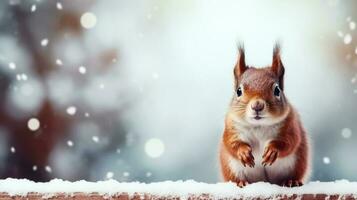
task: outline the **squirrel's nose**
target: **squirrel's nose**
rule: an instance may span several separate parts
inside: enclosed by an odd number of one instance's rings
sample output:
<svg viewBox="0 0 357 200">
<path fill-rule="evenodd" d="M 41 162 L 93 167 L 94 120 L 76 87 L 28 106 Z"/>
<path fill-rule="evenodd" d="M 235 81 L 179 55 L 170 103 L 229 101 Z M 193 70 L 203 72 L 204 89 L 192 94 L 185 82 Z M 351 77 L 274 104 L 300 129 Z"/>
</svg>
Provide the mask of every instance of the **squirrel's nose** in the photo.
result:
<svg viewBox="0 0 357 200">
<path fill-rule="evenodd" d="M 261 112 L 264 108 L 265 107 L 265 103 L 259 100 L 257 100 L 257 101 L 253 103 L 251 107 L 252 109 L 253 110 L 257 112 Z"/>
</svg>

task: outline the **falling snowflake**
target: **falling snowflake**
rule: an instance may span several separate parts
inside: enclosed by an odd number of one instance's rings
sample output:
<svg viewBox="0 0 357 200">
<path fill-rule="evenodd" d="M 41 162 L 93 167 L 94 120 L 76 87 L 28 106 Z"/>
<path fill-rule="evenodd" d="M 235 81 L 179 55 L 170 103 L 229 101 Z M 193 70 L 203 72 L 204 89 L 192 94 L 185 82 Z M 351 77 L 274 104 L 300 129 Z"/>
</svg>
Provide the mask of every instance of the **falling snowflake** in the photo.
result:
<svg viewBox="0 0 357 200">
<path fill-rule="evenodd" d="M 64 64 L 63 63 L 62 60 L 58 59 L 56 59 L 56 64 L 60 66 Z"/>
<path fill-rule="evenodd" d="M 49 40 L 46 38 L 45 38 L 41 40 L 41 46 L 45 46 L 44 47 L 48 45 Z"/>
<path fill-rule="evenodd" d="M 87 12 L 83 14 L 80 19 L 80 22 L 82 26 L 83 27 L 87 29 L 93 28 L 96 24 L 97 23 L 97 19 L 95 15 L 94 14 L 90 12 Z"/>
<path fill-rule="evenodd" d="M 121 152 L 122 151 L 118 148 L 116 151 L 117 154 L 120 154 Z"/>
<path fill-rule="evenodd" d="M 37 171 L 37 167 L 38 168 L 35 164 L 32 168 L 33 171 Z"/>
<path fill-rule="evenodd" d="M 67 144 L 70 148 L 71 147 L 74 145 L 73 141 L 69 140 L 68 139 Z"/>
<path fill-rule="evenodd" d="M 350 34 L 346 34 L 344 37 L 343 42 L 346 44 L 350 44 L 352 41 L 352 36 Z"/>
<path fill-rule="evenodd" d="M 62 4 L 59 2 L 56 3 L 56 7 L 58 10 L 62 10 L 63 8 Z"/>
<path fill-rule="evenodd" d="M 124 171 L 123 176 L 126 177 L 130 176 L 130 173 L 129 172 L 125 172 Z"/>
<path fill-rule="evenodd" d="M 36 6 L 35 4 L 31 6 L 31 12 L 35 12 L 37 7 Z"/>
<path fill-rule="evenodd" d="M 52 168 L 51 167 L 47 165 L 46 167 L 45 165 L 45 169 L 48 173 L 52 173 Z"/>
<path fill-rule="evenodd" d="M 86 72 L 86 68 L 84 66 L 80 66 L 78 70 L 81 74 L 85 74 Z"/>
<path fill-rule="evenodd" d="M 356 23 L 352 21 L 349 23 L 349 27 L 352 31 L 353 30 L 356 28 Z"/>
<path fill-rule="evenodd" d="M 22 80 L 27 81 L 25 80 L 29 80 L 28 79 L 27 75 L 23 73 L 22 75 L 21 73 L 21 76 Z"/>
<path fill-rule="evenodd" d="M 100 89 L 104 89 L 105 86 L 102 82 L 99 86 Z"/>
<path fill-rule="evenodd" d="M 11 62 L 8 64 L 10 69 L 13 70 L 17 69 L 16 68 L 16 64 L 13 62 Z"/>
<path fill-rule="evenodd" d="M 87 111 L 85 114 L 85 118 L 86 116 L 87 118 L 91 116 L 90 115 Z"/>
<path fill-rule="evenodd" d="M 29 119 L 29 120 L 27 124 L 28 128 L 32 131 L 37 131 L 39 129 L 40 125 L 40 121 L 36 118 L 33 118 Z"/>
<path fill-rule="evenodd" d="M 95 143 L 98 143 L 99 141 L 99 137 L 97 136 L 93 136 L 92 139 Z"/>
<path fill-rule="evenodd" d="M 148 156 L 153 158 L 157 158 L 161 156 L 164 152 L 165 150 L 165 146 L 161 139 L 156 138 L 152 138 L 148 140 L 147 141 L 145 144 L 145 151 Z"/>
<path fill-rule="evenodd" d="M 72 106 L 68 107 L 66 110 L 67 114 L 71 115 L 75 115 L 77 110 L 76 107 Z"/>
<path fill-rule="evenodd" d="M 323 163 L 326 164 L 330 164 L 330 158 L 328 157 L 323 157 Z"/>
<path fill-rule="evenodd" d="M 21 80 L 25 81 L 29 79 L 28 78 L 26 74 L 22 73 L 23 74 L 18 74 L 17 73 L 16 78 L 18 81 L 23 81 Z"/>
<path fill-rule="evenodd" d="M 343 128 L 341 132 L 342 137 L 348 139 L 346 138 L 350 138 L 352 134 L 352 130 L 348 128 Z"/>
<path fill-rule="evenodd" d="M 342 31 L 338 31 L 337 34 L 338 36 L 342 38 L 344 35 Z"/>
<path fill-rule="evenodd" d="M 11 153 L 16 153 L 16 151 L 15 147 L 11 147 L 10 149 Z"/>
<path fill-rule="evenodd" d="M 146 175 L 146 177 L 151 177 L 152 175 L 152 173 L 151 172 L 147 172 Z"/>
<path fill-rule="evenodd" d="M 355 49 L 355 53 L 357 56 L 357 46 Z"/>
<path fill-rule="evenodd" d="M 108 179 L 112 179 L 114 175 L 114 173 L 110 171 L 106 173 L 106 178 Z"/>
</svg>

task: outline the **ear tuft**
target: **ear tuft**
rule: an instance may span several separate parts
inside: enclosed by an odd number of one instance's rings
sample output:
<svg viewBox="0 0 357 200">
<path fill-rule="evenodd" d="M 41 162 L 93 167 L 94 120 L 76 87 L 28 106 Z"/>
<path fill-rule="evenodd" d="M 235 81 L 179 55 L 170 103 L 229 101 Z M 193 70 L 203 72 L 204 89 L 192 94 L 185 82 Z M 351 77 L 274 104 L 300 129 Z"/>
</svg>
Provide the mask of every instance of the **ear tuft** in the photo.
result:
<svg viewBox="0 0 357 200">
<path fill-rule="evenodd" d="M 247 68 L 245 61 L 245 54 L 244 45 L 242 44 L 238 44 L 238 56 L 236 64 L 234 70 L 234 74 L 236 79 L 242 75 Z"/>
<path fill-rule="evenodd" d="M 279 84 L 281 89 L 283 89 L 283 79 L 285 71 L 284 67 L 281 60 L 281 48 L 279 43 L 276 43 L 274 47 L 273 54 L 272 66 L 272 71 L 276 74 L 279 79 Z"/>
</svg>

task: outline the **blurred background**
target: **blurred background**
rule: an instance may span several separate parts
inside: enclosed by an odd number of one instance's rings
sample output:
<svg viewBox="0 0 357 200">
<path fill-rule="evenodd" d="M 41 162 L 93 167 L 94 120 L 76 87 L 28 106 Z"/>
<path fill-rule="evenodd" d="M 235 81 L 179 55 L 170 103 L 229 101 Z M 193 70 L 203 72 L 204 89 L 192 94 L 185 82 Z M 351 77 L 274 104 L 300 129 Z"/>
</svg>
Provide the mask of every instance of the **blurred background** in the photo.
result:
<svg viewBox="0 0 357 200">
<path fill-rule="evenodd" d="M 87 0 L 5 0 L 0 2 L 0 177 L 26 178 L 38 181 L 46 181 L 53 178 L 72 180 L 83 179 L 93 181 L 111 179 L 122 181 L 153 181 L 194 179 L 198 181 L 219 182 L 218 145 L 223 129 L 224 116 L 233 92 L 233 77 L 232 70 L 237 56 L 236 43 L 241 40 L 245 43 L 247 64 L 257 66 L 270 65 L 274 41 L 279 40 L 282 44 L 282 56 L 286 69 L 286 93 L 292 104 L 299 110 L 304 124 L 312 140 L 314 156 L 312 180 L 330 181 L 337 179 L 357 180 L 357 122 L 357 1 L 349 0 L 284 1 L 280 0 L 261 1 L 161 0 Z"/>
</svg>

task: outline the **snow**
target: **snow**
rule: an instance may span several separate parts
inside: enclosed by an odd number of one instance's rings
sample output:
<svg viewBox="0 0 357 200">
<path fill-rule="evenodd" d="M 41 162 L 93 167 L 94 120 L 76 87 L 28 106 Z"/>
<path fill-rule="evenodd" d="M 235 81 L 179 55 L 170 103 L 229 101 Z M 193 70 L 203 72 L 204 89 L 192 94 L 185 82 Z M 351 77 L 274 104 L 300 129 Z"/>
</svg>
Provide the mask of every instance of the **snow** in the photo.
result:
<svg viewBox="0 0 357 200">
<path fill-rule="evenodd" d="M 19 195 L 23 196 L 31 192 L 48 195 L 63 192 L 70 194 L 78 192 L 87 193 L 92 193 L 96 192 L 102 195 L 113 195 L 126 192 L 130 195 L 137 193 L 141 194 L 146 193 L 153 195 L 164 196 L 172 196 L 187 197 L 190 195 L 210 194 L 213 198 L 224 198 L 244 196 L 245 198 L 250 197 L 270 197 L 276 195 L 283 194 L 290 195 L 294 194 L 298 195 L 307 194 L 325 194 L 330 195 L 337 194 L 344 195 L 355 194 L 357 190 L 357 182 L 350 182 L 346 180 L 341 180 L 333 182 L 311 182 L 301 187 L 291 188 L 286 188 L 262 182 L 251 184 L 243 188 L 239 188 L 233 183 L 221 183 L 211 184 L 193 181 L 194 180 L 182 181 L 168 181 L 145 184 L 146 183 L 132 182 L 118 182 L 114 180 L 110 180 L 95 182 L 80 181 L 72 182 L 55 179 L 45 183 L 37 183 L 24 179 L 13 179 L 9 178 L 4 180 L 0 180 L 1 187 L 0 192 L 5 192 L 12 196 L 15 195 Z"/>
<path fill-rule="evenodd" d="M 17 73 L 16 78 L 18 81 L 23 81 L 21 80 L 25 81 L 28 80 L 28 76 L 26 74 L 22 73 L 23 74 L 18 74 Z"/>
<path fill-rule="evenodd" d="M 28 80 L 28 78 L 26 74 L 22 73 L 23 74 L 19 74 L 18 79 L 19 80 L 23 80 L 24 81 Z"/>
<path fill-rule="evenodd" d="M 82 26 L 83 27 L 87 29 L 93 28 L 96 25 L 97 21 L 96 15 L 94 15 L 94 14 L 90 12 L 87 12 L 83 14 L 80 19 L 80 22 Z"/>
<path fill-rule="evenodd" d="M 92 139 L 95 143 L 98 143 L 99 141 L 99 137 L 97 136 L 93 136 Z"/>
<path fill-rule="evenodd" d="M 99 86 L 100 89 L 104 89 L 105 86 L 102 82 Z"/>
<path fill-rule="evenodd" d="M 68 139 L 67 144 L 70 148 L 71 147 L 74 145 L 73 141 L 69 140 Z"/>
<path fill-rule="evenodd" d="M 11 70 L 15 70 L 16 68 L 16 64 L 14 62 L 10 62 L 9 65 L 9 67 Z"/>
<path fill-rule="evenodd" d="M 80 66 L 78 70 L 81 74 L 85 74 L 86 72 L 86 68 L 84 66 Z"/>
<path fill-rule="evenodd" d="M 130 173 L 128 172 L 123 172 L 123 176 L 126 177 L 130 176 Z"/>
<path fill-rule="evenodd" d="M 30 120 L 29 118 L 28 124 L 27 122 L 28 127 L 31 131 L 35 131 L 39 129 L 40 125 L 40 121 L 36 118 L 31 118 Z"/>
<path fill-rule="evenodd" d="M 328 157 L 323 157 L 323 163 L 326 164 L 330 164 L 330 158 Z"/>
<path fill-rule="evenodd" d="M 51 167 L 47 165 L 46 167 L 45 165 L 45 169 L 48 173 L 52 173 L 52 168 Z"/>
<path fill-rule="evenodd" d="M 106 173 L 106 178 L 108 179 L 112 179 L 114 175 L 114 173 L 110 171 Z"/>
<path fill-rule="evenodd" d="M 62 4 L 59 2 L 56 3 L 56 7 L 58 10 L 62 10 L 63 8 Z"/>
<path fill-rule="evenodd" d="M 46 38 L 45 38 L 41 40 L 41 46 L 45 46 L 44 47 L 48 45 L 49 40 Z"/>
<path fill-rule="evenodd" d="M 355 22 L 351 21 L 349 24 L 350 29 L 353 30 L 357 27 L 356 26 Z"/>
<path fill-rule="evenodd" d="M 152 138 L 148 140 L 147 140 L 145 144 L 145 151 L 148 156 L 153 158 L 157 158 L 161 156 L 164 152 L 165 150 L 165 146 L 163 142 L 160 139 L 156 138 Z"/>
<path fill-rule="evenodd" d="M 343 33 L 342 31 L 338 31 L 337 34 L 338 36 L 342 38 L 344 34 Z"/>
<path fill-rule="evenodd" d="M 56 59 L 56 64 L 60 66 L 64 64 L 63 63 L 62 60 L 58 59 Z"/>
<path fill-rule="evenodd" d="M 16 149 L 13 147 L 10 148 L 11 153 L 16 153 Z"/>
<path fill-rule="evenodd" d="M 35 164 L 32 168 L 33 171 L 37 171 L 37 166 Z"/>
<path fill-rule="evenodd" d="M 349 34 L 347 34 L 345 35 L 343 40 L 345 44 L 350 44 L 352 41 L 352 36 Z"/>
<path fill-rule="evenodd" d="M 351 137 L 352 133 L 352 130 L 348 128 L 343 128 L 341 132 L 342 137 L 347 139 Z"/>
<path fill-rule="evenodd" d="M 66 109 L 67 114 L 71 115 L 75 115 L 77 110 L 75 106 L 71 106 Z"/>
<path fill-rule="evenodd" d="M 35 12 L 37 7 L 35 6 L 37 5 L 32 5 L 31 8 L 31 12 Z"/>
</svg>

